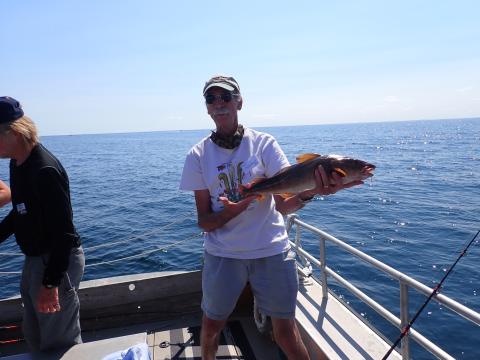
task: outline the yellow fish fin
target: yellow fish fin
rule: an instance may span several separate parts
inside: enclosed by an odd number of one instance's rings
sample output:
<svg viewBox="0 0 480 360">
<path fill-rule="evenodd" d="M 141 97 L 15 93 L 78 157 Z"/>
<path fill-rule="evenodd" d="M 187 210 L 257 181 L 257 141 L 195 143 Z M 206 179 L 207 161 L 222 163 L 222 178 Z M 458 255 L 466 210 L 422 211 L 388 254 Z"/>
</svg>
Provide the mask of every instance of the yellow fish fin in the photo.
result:
<svg viewBox="0 0 480 360">
<path fill-rule="evenodd" d="M 299 155 L 296 157 L 297 163 L 301 163 L 318 157 L 322 155 L 314 153 L 313 153 L 307 153 Z"/>
<path fill-rule="evenodd" d="M 344 170 L 340 168 L 336 167 L 335 169 L 334 167 L 334 171 L 340 175 L 341 177 L 345 177 L 347 176 L 347 172 Z"/>
</svg>

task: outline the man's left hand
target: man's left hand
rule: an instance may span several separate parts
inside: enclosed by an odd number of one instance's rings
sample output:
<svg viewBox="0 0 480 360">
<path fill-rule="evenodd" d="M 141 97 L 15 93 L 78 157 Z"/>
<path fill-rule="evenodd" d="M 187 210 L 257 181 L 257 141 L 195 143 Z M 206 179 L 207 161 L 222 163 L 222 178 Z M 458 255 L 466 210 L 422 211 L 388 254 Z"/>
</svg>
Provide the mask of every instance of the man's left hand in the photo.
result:
<svg viewBox="0 0 480 360">
<path fill-rule="evenodd" d="M 40 289 L 37 301 L 37 310 L 42 313 L 54 313 L 61 310 L 59 301 L 58 288 L 59 287 L 47 288 L 42 285 Z"/>
</svg>

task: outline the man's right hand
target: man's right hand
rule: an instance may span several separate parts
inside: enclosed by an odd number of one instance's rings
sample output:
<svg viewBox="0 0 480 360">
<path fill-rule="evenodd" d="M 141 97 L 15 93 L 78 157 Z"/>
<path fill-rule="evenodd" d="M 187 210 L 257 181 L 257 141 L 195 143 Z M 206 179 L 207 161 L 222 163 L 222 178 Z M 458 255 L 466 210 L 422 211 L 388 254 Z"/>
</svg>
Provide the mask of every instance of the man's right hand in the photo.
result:
<svg viewBox="0 0 480 360">
<path fill-rule="evenodd" d="M 250 203 L 254 200 L 256 196 L 249 196 L 236 203 L 231 202 L 225 197 L 219 197 L 219 200 L 223 203 L 224 207 L 221 211 L 213 212 L 211 208 L 211 197 L 208 189 L 194 191 L 197 210 L 198 224 L 200 228 L 207 232 L 215 230 L 225 225 L 229 221 L 238 215 L 246 209 Z"/>
<path fill-rule="evenodd" d="M 257 196 L 253 195 L 245 198 L 236 203 L 232 202 L 225 197 L 219 197 L 219 200 L 223 203 L 224 207 L 224 211 L 229 215 L 234 215 L 231 217 L 234 217 L 238 215 L 242 212 L 249 206 L 251 202 L 257 198 Z"/>
<path fill-rule="evenodd" d="M 61 310 L 59 300 L 58 287 L 48 288 L 41 286 L 38 297 L 36 306 L 38 311 L 42 313 L 53 313 Z"/>
</svg>

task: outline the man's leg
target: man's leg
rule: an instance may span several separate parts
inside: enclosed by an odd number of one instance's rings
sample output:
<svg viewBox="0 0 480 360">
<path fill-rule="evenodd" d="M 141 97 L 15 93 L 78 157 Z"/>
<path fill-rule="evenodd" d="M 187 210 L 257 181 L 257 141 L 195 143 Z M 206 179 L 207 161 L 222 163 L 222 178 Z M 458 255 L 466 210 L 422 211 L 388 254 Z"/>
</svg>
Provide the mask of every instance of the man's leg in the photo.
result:
<svg viewBox="0 0 480 360">
<path fill-rule="evenodd" d="M 218 348 L 219 335 L 225 324 L 229 316 L 235 307 L 237 301 L 247 282 L 247 273 L 245 264 L 242 260 L 225 258 L 213 256 L 205 252 L 204 255 L 204 265 L 202 273 L 202 309 L 204 313 L 202 321 L 201 339 L 202 353 L 202 359 L 207 360 L 214 359 Z"/>
<path fill-rule="evenodd" d="M 35 281 L 31 274 L 31 258 L 27 257 L 26 256 L 23 268 L 20 289 L 22 301 L 24 307 L 22 324 L 22 328 L 25 340 L 30 350 L 35 352 L 40 350 L 40 330 L 36 314 L 34 300 L 30 295 L 30 285 L 32 281 Z"/>
<path fill-rule="evenodd" d="M 208 318 L 204 313 L 202 321 L 201 336 L 200 338 L 202 351 L 202 360 L 214 360 L 218 349 L 219 340 L 219 336 L 227 320 L 215 320 Z"/>
<path fill-rule="evenodd" d="M 23 326 L 25 337 L 32 351 L 39 351 L 58 349 L 64 349 L 81 342 L 81 335 L 79 317 L 79 301 L 77 292 L 80 280 L 83 274 L 84 264 L 84 257 L 82 249 L 73 249 L 71 254 L 69 267 L 63 278 L 58 290 L 61 309 L 59 312 L 51 313 L 39 313 L 36 308 L 39 291 L 42 286 L 42 279 L 45 268 L 44 259 L 41 257 L 27 257 L 25 261 L 24 274 L 22 277 L 22 297 L 25 305 Z"/>
<path fill-rule="evenodd" d="M 250 281 L 258 306 L 260 312 L 271 317 L 274 335 L 276 341 L 289 359 L 309 359 L 308 353 L 303 343 L 295 322 L 295 316 L 296 300 L 298 289 L 298 281 L 297 270 L 295 260 L 295 254 L 291 251 L 287 251 L 283 253 L 273 256 L 251 260 L 249 267 L 250 271 Z"/>
<path fill-rule="evenodd" d="M 295 319 L 288 319 L 272 318 L 272 322 L 274 337 L 276 342 L 280 347 L 286 355 L 288 359 L 309 360 L 308 352 L 301 338 L 300 334 L 296 325 Z"/>
<path fill-rule="evenodd" d="M 80 306 L 78 295 L 78 290 L 80 281 L 83 275 L 85 261 L 82 247 L 72 250 L 69 260 L 69 267 L 62 280 L 58 290 L 61 309 L 60 311 L 52 314 L 37 313 L 41 330 L 41 350 L 68 348 L 76 344 L 82 343 L 79 312 Z"/>
</svg>

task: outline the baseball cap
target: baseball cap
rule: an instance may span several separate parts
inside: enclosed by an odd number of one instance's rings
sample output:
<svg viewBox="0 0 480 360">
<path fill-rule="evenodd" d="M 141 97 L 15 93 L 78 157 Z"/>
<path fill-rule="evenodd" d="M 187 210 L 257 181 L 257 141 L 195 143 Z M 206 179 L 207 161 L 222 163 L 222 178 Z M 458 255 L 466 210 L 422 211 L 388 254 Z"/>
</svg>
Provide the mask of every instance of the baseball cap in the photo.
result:
<svg viewBox="0 0 480 360">
<path fill-rule="evenodd" d="M 6 96 L 2 96 L 0 99 L 0 124 L 5 123 L 11 122 L 20 118 L 24 115 L 24 113 L 20 103 L 13 98 Z"/>
<path fill-rule="evenodd" d="M 240 88 L 237 82 L 233 77 L 229 76 L 219 75 L 215 75 L 206 82 L 204 87 L 203 90 L 203 96 L 210 88 L 215 87 L 219 87 L 225 89 L 229 91 L 233 91 L 236 90 L 239 94 L 240 92 Z"/>
</svg>

